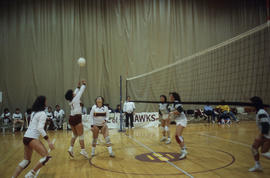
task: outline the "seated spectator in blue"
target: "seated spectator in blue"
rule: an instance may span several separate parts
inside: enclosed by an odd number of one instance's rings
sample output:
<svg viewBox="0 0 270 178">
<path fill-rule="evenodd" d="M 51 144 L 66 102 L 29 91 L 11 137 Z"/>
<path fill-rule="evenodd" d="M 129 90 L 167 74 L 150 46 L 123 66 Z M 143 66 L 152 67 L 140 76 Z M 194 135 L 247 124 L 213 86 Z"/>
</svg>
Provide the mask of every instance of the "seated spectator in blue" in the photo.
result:
<svg viewBox="0 0 270 178">
<path fill-rule="evenodd" d="M 208 117 L 211 116 L 212 116 L 212 121 L 215 122 L 215 114 L 213 109 L 209 104 L 208 102 L 204 107 L 204 112 Z"/>
<path fill-rule="evenodd" d="M 8 108 L 5 108 L 4 111 L 4 113 L 2 113 L 1 118 L 2 119 L 4 124 L 8 124 L 11 120 L 11 115 Z"/>
<path fill-rule="evenodd" d="M 120 113 L 122 111 L 123 114 L 123 111 L 121 109 L 120 104 L 118 104 L 115 110 L 115 113 Z"/>
</svg>

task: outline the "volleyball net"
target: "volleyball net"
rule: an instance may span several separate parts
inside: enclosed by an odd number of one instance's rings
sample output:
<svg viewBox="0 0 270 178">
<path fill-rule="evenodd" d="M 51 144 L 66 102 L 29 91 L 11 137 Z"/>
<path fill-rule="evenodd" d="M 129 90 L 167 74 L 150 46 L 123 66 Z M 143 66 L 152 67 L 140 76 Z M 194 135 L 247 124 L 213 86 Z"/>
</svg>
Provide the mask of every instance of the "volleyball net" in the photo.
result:
<svg viewBox="0 0 270 178">
<path fill-rule="evenodd" d="M 244 106 L 249 105 L 249 99 L 253 96 L 258 96 L 262 98 L 265 103 L 270 103 L 270 25 L 266 23 L 256 27 L 237 36 L 214 46 L 184 58 L 178 59 L 173 63 L 143 74 L 132 77 L 126 79 L 126 95 L 131 97 L 132 101 L 136 102 L 138 110 L 149 111 L 156 111 L 157 107 L 155 103 L 159 103 L 159 97 L 163 94 L 168 96 L 170 92 L 174 91 L 179 93 L 183 103 L 192 107 L 196 105 L 203 105 L 208 102 L 213 105 L 221 104 L 220 101 L 225 100 L 224 104 L 239 106 Z"/>
</svg>

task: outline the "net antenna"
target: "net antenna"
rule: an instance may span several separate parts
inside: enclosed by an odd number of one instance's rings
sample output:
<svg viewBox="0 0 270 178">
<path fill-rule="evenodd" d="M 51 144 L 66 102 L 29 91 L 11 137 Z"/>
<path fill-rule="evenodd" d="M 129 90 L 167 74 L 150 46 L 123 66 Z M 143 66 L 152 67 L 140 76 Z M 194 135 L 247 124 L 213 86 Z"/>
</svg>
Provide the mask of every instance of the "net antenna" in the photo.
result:
<svg viewBox="0 0 270 178">
<path fill-rule="evenodd" d="M 260 96 L 265 103 L 270 103 L 270 83 L 269 79 L 270 73 L 270 31 L 269 23 L 265 23 L 256 27 L 230 39 L 209 48 L 186 57 L 177 59 L 174 63 L 167 65 L 149 72 L 135 76 L 126 79 L 126 95 L 131 96 L 133 102 L 139 102 L 158 103 L 160 94 L 168 95 L 169 92 L 175 91 L 179 93 L 182 99 L 182 104 L 201 104 L 208 101 L 217 104 L 222 100 L 231 101 L 226 103 L 235 103 L 235 105 L 248 105 L 249 99 L 253 96 Z M 145 110 L 152 110 L 153 106 L 145 104 L 141 106 Z"/>
</svg>

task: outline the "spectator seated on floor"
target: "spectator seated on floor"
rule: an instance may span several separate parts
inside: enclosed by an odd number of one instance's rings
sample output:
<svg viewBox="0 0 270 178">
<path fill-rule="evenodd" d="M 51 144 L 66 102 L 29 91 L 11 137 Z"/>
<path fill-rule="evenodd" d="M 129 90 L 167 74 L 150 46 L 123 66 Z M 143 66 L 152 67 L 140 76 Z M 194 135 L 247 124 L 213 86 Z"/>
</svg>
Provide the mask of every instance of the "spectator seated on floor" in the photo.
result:
<svg viewBox="0 0 270 178">
<path fill-rule="evenodd" d="M 20 130 L 22 133 L 24 126 L 24 122 L 23 118 L 22 113 L 21 113 L 19 108 L 16 108 L 15 113 L 14 112 L 12 116 L 13 124 L 13 130 L 12 128 L 13 133 L 15 132 L 15 128 L 17 123 L 19 123 L 21 126 Z"/>
<path fill-rule="evenodd" d="M 203 111 L 206 117 L 206 120 L 207 118 L 209 123 L 210 121 L 210 116 L 213 123 L 215 123 L 215 113 L 213 107 L 208 104 L 210 103 L 207 103 L 204 107 L 204 111 Z"/>
<path fill-rule="evenodd" d="M 62 129 L 63 127 L 63 123 L 65 115 L 65 113 L 63 109 L 61 109 L 59 105 L 56 105 L 55 108 L 53 121 L 55 126 L 58 128 L 56 129 Z"/>
<path fill-rule="evenodd" d="M 53 118 L 53 114 L 51 106 L 48 106 L 46 114 L 47 116 L 45 127 L 46 130 L 53 129 L 57 129 L 57 125 L 54 125 Z"/>
<path fill-rule="evenodd" d="M 195 119 L 198 119 L 198 117 L 203 118 L 205 116 L 202 109 L 195 109 L 194 114 Z"/>
<path fill-rule="evenodd" d="M 215 108 L 219 109 L 221 116 L 225 117 L 222 115 L 229 115 L 229 117 L 230 117 L 235 121 L 238 123 L 239 121 L 236 117 L 234 113 L 231 111 L 229 106 L 227 105 L 220 105 Z M 225 103 L 225 101 L 223 100 L 220 102 Z"/>
<path fill-rule="evenodd" d="M 119 103 L 116 107 L 115 111 L 113 112 L 118 113 L 119 113 L 122 111 L 122 114 L 123 112 L 121 109 L 120 105 Z"/>
<path fill-rule="evenodd" d="M 1 116 L 2 122 L 4 125 L 9 125 L 7 124 L 11 123 L 11 115 L 8 108 L 5 108 L 4 111 Z"/>
</svg>

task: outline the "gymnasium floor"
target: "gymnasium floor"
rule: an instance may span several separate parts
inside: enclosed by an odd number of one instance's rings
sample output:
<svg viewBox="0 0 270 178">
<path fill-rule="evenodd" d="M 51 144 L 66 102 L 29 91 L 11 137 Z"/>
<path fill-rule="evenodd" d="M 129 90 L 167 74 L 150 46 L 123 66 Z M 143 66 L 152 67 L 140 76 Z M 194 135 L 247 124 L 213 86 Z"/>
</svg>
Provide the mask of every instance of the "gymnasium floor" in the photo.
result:
<svg viewBox="0 0 270 178">
<path fill-rule="evenodd" d="M 77 139 L 74 151 L 75 155 L 75 159 L 70 159 L 67 152 L 71 135 L 71 131 L 50 131 L 49 136 L 56 139 L 55 146 L 57 148 L 50 153 L 54 158 L 49 161 L 48 165 L 42 168 L 38 176 L 39 178 L 73 177 L 78 177 L 82 178 L 87 177 L 153 177 L 188 177 L 187 175 L 200 178 L 205 177 L 242 177 L 257 178 L 270 177 L 270 160 L 261 157 L 261 163 L 264 169 L 264 172 L 252 173 L 247 171 L 254 163 L 250 150 L 250 146 L 257 132 L 257 129 L 254 121 L 246 121 L 239 124 L 235 124 L 230 127 L 204 124 L 189 124 L 184 132 L 184 136 L 189 154 L 187 159 L 183 160 L 176 160 L 179 150 L 175 140 L 169 145 L 159 142 L 160 136 L 159 128 L 138 128 L 130 130 L 129 134 L 123 133 L 118 133 L 117 130 L 110 130 L 111 139 L 113 143 L 113 149 L 116 155 L 116 158 L 110 158 L 104 144 L 104 140 L 100 134 L 101 141 L 96 150 L 96 156 L 92 159 L 88 160 L 82 157 L 79 153 L 79 144 Z M 0 133 L 0 178 L 10 177 L 18 163 L 23 157 L 22 133 L 17 132 L 16 134 L 7 133 L 4 135 Z M 90 154 L 90 145 L 92 140 L 90 131 L 86 131 L 85 137 L 88 154 Z M 34 152 L 30 166 L 20 175 L 23 177 L 40 157 Z M 175 126 L 173 125 L 170 130 L 174 133 Z M 182 171 L 185 171 L 185 175 Z"/>
</svg>

